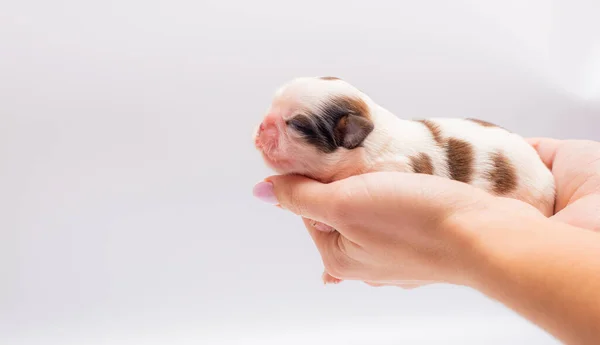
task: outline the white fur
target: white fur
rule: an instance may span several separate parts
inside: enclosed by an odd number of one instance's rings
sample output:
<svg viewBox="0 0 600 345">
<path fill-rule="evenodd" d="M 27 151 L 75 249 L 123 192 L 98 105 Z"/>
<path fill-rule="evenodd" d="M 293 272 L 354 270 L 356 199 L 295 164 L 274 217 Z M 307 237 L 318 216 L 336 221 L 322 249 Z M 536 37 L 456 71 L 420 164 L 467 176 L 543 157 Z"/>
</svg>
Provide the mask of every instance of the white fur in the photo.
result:
<svg viewBox="0 0 600 345">
<path fill-rule="evenodd" d="M 473 146 L 475 153 L 474 175 L 470 184 L 490 192 L 493 187 L 492 182 L 487 178 L 493 164 L 490 157 L 493 152 L 501 151 L 505 155 L 516 170 L 517 178 L 517 188 L 505 197 L 513 198 L 524 201 L 534 206 L 547 216 L 552 215 L 554 206 L 555 192 L 555 185 L 554 178 L 551 172 L 541 160 L 534 148 L 530 145 L 520 136 L 498 127 L 485 127 L 469 120 L 454 118 L 431 118 L 427 120 L 439 125 L 442 137 L 460 139 L 469 143 Z M 432 158 L 434 169 L 434 174 L 439 176 L 450 177 L 446 160 L 446 152 L 432 139 L 430 131 L 421 123 L 397 118 L 379 106 L 373 117 L 376 123 L 376 128 L 385 128 L 385 130 L 368 137 L 365 142 L 365 150 L 373 152 L 367 156 L 376 157 L 380 160 L 387 160 L 389 156 L 400 160 L 420 152 L 428 154 Z M 387 137 L 396 138 L 385 152 L 379 152 L 380 143 Z"/>
</svg>

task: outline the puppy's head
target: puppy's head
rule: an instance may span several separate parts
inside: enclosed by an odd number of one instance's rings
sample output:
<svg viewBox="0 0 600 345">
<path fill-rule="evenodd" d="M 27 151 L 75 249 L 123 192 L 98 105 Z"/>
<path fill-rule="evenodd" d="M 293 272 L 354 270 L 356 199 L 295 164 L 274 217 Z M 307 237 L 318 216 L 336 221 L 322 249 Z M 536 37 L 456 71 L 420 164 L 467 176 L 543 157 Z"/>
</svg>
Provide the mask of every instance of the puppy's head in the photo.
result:
<svg viewBox="0 0 600 345">
<path fill-rule="evenodd" d="M 267 165 L 280 174 L 297 173 L 321 180 L 327 180 L 338 174 L 340 169 L 348 169 L 359 164 L 360 155 L 358 154 L 364 141 L 375 128 L 367 96 L 345 81 L 331 77 L 312 77 L 295 79 L 281 87 L 276 93 L 271 105 L 255 133 L 254 139 L 256 148 L 260 151 Z"/>
</svg>

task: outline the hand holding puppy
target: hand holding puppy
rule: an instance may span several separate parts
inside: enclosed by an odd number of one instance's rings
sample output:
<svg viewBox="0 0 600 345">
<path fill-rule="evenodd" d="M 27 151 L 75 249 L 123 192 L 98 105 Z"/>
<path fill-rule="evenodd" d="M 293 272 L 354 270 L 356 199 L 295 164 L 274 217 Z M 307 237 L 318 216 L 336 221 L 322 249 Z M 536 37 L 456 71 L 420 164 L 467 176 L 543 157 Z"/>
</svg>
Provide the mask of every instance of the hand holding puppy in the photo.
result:
<svg viewBox="0 0 600 345">
<path fill-rule="evenodd" d="M 320 252 L 327 273 L 333 278 L 343 280 L 361 280 L 373 285 L 393 285 L 412 287 L 433 282 L 445 282 L 464 285 L 470 285 L 472 266 L 478 262 L 476 246 L 480 235 L 478 223 L 494 221 L 508 214 L 518 223 L 520 217 L 546 218 L 531 205 L 512 199 L 494 197 L 482 190 L 463 183 L 431 175 L 389 172 L 379 172 L 354 176 L 328 184 L 324 184 L 304 177 L 290 175 L 273 177 L 258 185 L 255 190 L 258 196 L 264 199 L 268 194 L 272 203 L 276 199 L 281 207 L 303 217 L 304 222 Z M 330 226 L 337 231 L 322 231 L 312 226 L 310 219 Z"/>
</svg>

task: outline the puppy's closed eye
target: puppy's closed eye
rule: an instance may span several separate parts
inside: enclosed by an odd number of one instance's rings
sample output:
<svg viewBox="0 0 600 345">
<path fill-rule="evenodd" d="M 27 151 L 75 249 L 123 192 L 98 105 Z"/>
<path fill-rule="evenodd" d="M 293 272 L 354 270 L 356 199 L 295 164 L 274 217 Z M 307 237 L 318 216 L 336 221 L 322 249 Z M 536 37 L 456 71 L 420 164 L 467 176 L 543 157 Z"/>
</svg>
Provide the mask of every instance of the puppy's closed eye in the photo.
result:
<svg viewBox="0 0 600 345">
<path fill-rule="evenodd" d="M 313 122 L 309 118 L 308 116 L 302 115 L 297 115 L 292 118 L 286 121 L 286 123 L 289 127 L 303 135 L 306 136 L 312 137 L 316 135 L 316 129 Z"/>
<path fill-rule="evenodd" d="M 329 153 L 335 151 L 338 146 L 335 140 L 331 126 L 328 122 L 316 116 L 300 115 L 296 115 L 296 116 L 286 121 L 286 124 L 294 131 L 301 136 L 304 141 L 325 153 Z"/>
</svg>

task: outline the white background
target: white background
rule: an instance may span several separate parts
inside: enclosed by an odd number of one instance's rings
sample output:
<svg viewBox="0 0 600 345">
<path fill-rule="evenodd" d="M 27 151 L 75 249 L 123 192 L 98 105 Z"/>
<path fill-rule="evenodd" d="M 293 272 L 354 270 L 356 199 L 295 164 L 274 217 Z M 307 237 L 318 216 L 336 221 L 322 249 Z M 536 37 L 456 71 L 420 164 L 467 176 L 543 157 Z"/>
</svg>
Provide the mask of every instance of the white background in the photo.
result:
<svg viewBox="0 0 600 345">
<path fill-rule="evenodd" d="M 322 262 L 298 218 L 253 200 L 252 185 L 269 174 L 252 145 L 251 133 L 269 104 L 274 89 L 292 77 L 334 75 L 350 81 L 400 117 L 467 116 L 489 120 L 526 136 L 600 139 L 600 9 L 597 1 L 442 1 L 291 1 L 157 0 L 84 1 L 0 0 L 0 344 L 216 344 L 237 341 L 241 344 L 399 344 L 556 344 L 549 336 L 500 305 L 469 289 L 440 285 L 409 291 L 392 288 L 371 288 L 356 281 L 325 287 L 320 282 Z"/>
</svg>

